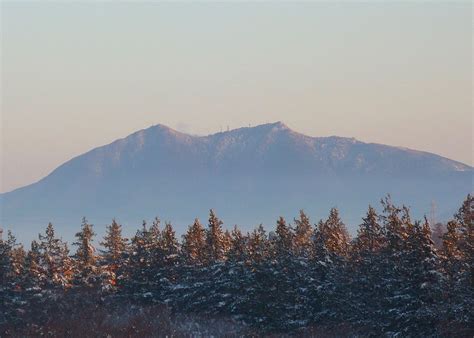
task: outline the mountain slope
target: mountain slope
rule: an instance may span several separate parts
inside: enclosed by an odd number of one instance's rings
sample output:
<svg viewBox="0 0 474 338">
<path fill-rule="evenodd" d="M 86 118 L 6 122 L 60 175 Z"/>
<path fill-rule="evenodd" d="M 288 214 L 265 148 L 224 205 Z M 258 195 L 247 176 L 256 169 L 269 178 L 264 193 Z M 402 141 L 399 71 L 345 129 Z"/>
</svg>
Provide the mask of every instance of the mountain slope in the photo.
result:
<svg viewBox="0 0 474 338">
<path fill-rule="evenodd" d="M 242 128 L 206 136 L 192 136 L 158 125 L 139 131 L 105 146 L 94 149 L 65 163 L 37 183 L 0 195 L 2 213 L 1 224 L 12 228 L 15 232 L 38 233 L 49 220 L 56 222 L 66 236 L 74 229 L 83 215 L 100 226 L 114 216 L 134 229 L 142 218 L 150 218 L 156 215 L 175 222 L 180 231 L 196 216 L 204 218 L 209 208 L 215 208 L 225 220 L 249 228 L 255 222 L 273 223 L 278 215 L 292 216 L 302 207 L 317 218 L 325 217 L 328 208 L 338 205 L 350 226 L 354 227 L 369 203 L 375 203 L 387 193 L 391 193 L 395 200 L 407 203 L 419 214 L 429 211 L 430 201 L 435 200 L 440 208 L 440 217 L 448 215 L 472 189 L 473 168 L 433 154 L 385 145 L 364 143 L 354 139 L 338 137 L 311 137 L 300 134 L 279 122 L 248 128 Z"/>
</svg>

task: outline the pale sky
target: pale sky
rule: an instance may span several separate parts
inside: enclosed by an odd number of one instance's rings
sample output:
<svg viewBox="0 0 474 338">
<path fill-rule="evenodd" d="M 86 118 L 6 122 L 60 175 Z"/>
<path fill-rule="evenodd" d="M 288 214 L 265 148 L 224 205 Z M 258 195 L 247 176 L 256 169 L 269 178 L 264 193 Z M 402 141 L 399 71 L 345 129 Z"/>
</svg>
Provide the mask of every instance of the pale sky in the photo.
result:
<svg viewBox="0 0 474 338">
<path fill-rule="evenodd" d="M 206 134 L 225 129 L 281 120 L 295 130 L 313 136 L 337 135 L 432 152 L 473 165 L 472 70 L 472 6 L 470 2 L 450 4 L 421 2 L 355 4 L 343 3 L 140 3 L 84 2 L 68 3 L 18 3 L 1 1 L 1 168 L 0 193 L 37 181 L 70 158 L 158 122 L 192 134 Z"/>
</svg>

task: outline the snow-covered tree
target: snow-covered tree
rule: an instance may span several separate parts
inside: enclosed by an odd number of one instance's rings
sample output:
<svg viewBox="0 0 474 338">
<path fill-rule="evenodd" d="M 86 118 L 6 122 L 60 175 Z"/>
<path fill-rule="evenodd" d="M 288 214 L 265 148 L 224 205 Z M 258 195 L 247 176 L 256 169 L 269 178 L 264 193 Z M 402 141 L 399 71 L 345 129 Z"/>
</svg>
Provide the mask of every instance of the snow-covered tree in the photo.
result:
<svg viewBox="0 0 474 338">
<path fill-rule="evenodd" d="M 123 266 L 126 260 L 127 252 L 128 240 L 122 236 L 122 226 L 113 219 L 111 224 L 106 226 L 106 233 L 101 244 L 105 248 L 101 250 L 101 268 L 105 277 L 105 281 L 106 286 L 111 287 L 117 286 L 117 281 L 123 278 Z"/>
<path fill-rule="evenodd" d="M 215 212 L 211 208 L 208 223 L 208 228 L 206 232 L 206 246 L 205 250 L 207 263 L 211 264 L 215 262 L 222 261 L 225 257 L 225 248 L 224 233 L 222 227 L 223 222 L 216 216 Z"/>
<path fill-rule="evenodd" d="M 68 262 L 66 262 L 69 251 L 67 251 L 66 244 L 60 239 L 55 236 L 55 231 L 52 223 L 49 223 L 45 231 L 45 235 L 39 234 L 39 248 L 41 252 L 41 266 L 45 276 L 43 278 L 48 288 L 64 287 L 70 284 L 70 276 L 66 273 Z"/>
<path fill-rule="evenodd" d="M 273 241 L 274 242 L 275 256 L 278 258 L 288 257 L 292 254 L 293 248 L 293 242 L 294 234 L 290 226 L 288 225 L 283 217 L 279 217 L 277 222 L 276 231 L 275 230 L 276 235 Z"/>
<path fill-rule="evenodd" d="M 295 225 L 293 240 L 293 249 L 296 256 L 307 257 L 311 256 L 312 246 L 312 234 L 313 230 L 308 216 L 304 212 L 303 210 L 300 210 L 299 217 L 294 219 Z"/>
<path fill-rule="evenodd" d="M 97 262 L 98 256 L 97 258 L 96 250 L 93 244 L 93 240 L 95 233 L 93 230 L 93 225 L 89 223 L 85 217 L 83 217 L 80 232 L 76 233 L 76 242 L 73 244 L 77 246 L 77 250 L 75 255 L 76 269 L 74 279 L 76 284 L 83 286 L 96 286 L 99 280 L 99 268 Z"/>
<path fill-rule="evenodd" d="M 206 232 L 200 221 L 196 218 L 193 224 L 189 226 L 187 232 L 183 235 L 182 244 L 182 253 L 184 260 L 188 264 L 203 264 L 205 261 L 206 236 Z"/>
</svg>

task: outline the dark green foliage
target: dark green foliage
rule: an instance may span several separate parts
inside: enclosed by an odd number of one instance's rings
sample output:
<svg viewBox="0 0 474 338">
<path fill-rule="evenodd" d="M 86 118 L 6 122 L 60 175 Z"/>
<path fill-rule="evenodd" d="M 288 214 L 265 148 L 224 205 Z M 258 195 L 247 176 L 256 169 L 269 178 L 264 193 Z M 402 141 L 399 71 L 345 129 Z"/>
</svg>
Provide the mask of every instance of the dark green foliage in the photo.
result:
<svg viewBox="0 0 474 338">
<path fill-rule="evenodd" d="M 313 327 L 334 328 L 349 335 L 418 337 L 423 336 L 473 336 L 473 320 L 473 198 L 469 195 L 453 219 L 447 223 L 440 250 L 435 247 L 428 221 L 412 221 L 408 208 L 395 206 L 388 196 L 382 202 L 382 212 L 380 216 L 371 206 L 363 218 L 355 239 L 351 240 L 337 209 L 331 209 L 328 218 L 312 225 L 303 210 L 294 221 L 294 228 L 279 217 L 275 231 L 267 233 L 262 224 L 249 233 L 243 234 L 236 225 L 232 231 L 224 230 L 222 222 L 211 209 L 207 230 L 196 219 L 179 243 L 172 225 L 167 222 L 162 230 L 157 217 L 150 228 L 144 223 L 129 243 L 122 237 L 121 227 L 114 219 L 108 227 L 100 251 L 96 252 L 92 244 L 94 233 L 91 225 L 84 219 L 76 240 L 77 253 L 70 257 L 66 244 L 56 237 L 51 223 L 26 254 L 10 233 L 6 240 L 0 239 L 0 328 L 19 328 L 26 324 L 40 331 L 58 306 L 71 312 L 70 319 L 85 309 L 110 307 L 127 302 L 141 306 L 156 306 L 166 304 L 175 312 L 197 314 L 215 318 L 231 317 L 265 333 L 295 332 L 302 328 Z"/>
</svg>

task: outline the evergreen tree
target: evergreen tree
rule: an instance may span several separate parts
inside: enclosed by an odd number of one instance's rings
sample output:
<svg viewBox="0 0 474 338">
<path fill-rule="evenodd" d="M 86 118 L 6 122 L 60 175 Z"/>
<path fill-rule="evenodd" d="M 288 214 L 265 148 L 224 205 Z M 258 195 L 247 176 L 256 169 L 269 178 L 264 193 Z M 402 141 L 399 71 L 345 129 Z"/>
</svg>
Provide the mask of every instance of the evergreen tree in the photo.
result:
<svg viewBox="0 0 474 338">
<path fill-rule="evenodd" d="M 299 219 L 294 219 L 295 224 L 295 228 L 293 240 L 293 244 L 296 256 L 308 257 L 311 255 L 312 243 L 311 238 L 313 230 L 308 217 L 303 210 L 300 210 L 300 215 Z"/>
<path fill-rule="evenodd" d="M 378 216 L 374 208 L 373 209 L 370 205 L 366 215 L 363 219 L 363 223 L 359 227 L 357 236 L 354 242 L 354 249 L 355 259 L 362 260 L 368 260 L 368 264 L 370 267 L 373 257 L 377 255 L 385 245 L 385 236 L 383 228 L 378 221 Z"/>
<path fill-rule="evenodd" d="M 403 287 L 406 282 L 404 278 L 407 272 L 405 267 L 407 254 L 407 245 L 408 233 L 407 229 L 411 223 L 408 212 L 406 207 L 399 208 L 392 203 L 390 196 L 388 196 L 381 201 L 383 208 L 383 214 L 379 217 L 383 223 L 384 229 L 386 236 L 386 244 L 381 253 L 380 272 L 381 280 L 379 283 L 381 295 L 378 299 L 381 302 L 380 307 L 375 309 L 379 315 L 376 320 L 380 323 L 376 324 L 378 332 L 389 332 L 401 334 L 397 319 L 403 315 L 403 307 L 405 303 Z"/>
<path fill-rule="evenodd" d="M 247 259 L 247 249 L 246 247 L 247 243 L 247 239 L 242 233 L 239 228 L 235 225 L 231 233 L 231 239 L 230 248 L 228 254 L 228 259 L 232 262 L 245 262 Z"/>
<path fill-rule="evenodd" d="M 472 278 L 472 246 L 473 198 L 469 194 L 452 221 L 448 221 L 441 250 L 436 249 L 428 220 L 412 221 L 408 207 L 395 207 L 389 196 L 382 200 L 383 212 L 380 216 L 370 205 L 359 227 L 356 238 L 351 242 L 337 209 L 332 208 L 327 220 L 321 220 L 313 230 L 309 224 L 309 218 L 301 211 L 294 230 L 280 216 L 275 231 L 268 234 L 261 224 L 245 237 L 236 225 L 231 232 L 222 230 L 222 223 L 211 209 L 208 229 L 204 229 L 197 219 L 188 229 L 180 246 L 171 223 L 166 223 L 162 231 L 158 217 L 148 229 L 145 221 L 128 246 L 121 232 L 121 227 L 114 219 L 108 227 L 102 245 L 101 255 L 96 254 L 92 242 L 94 235 L 92 226 L 83 218 L 81 230 L 76 236 L 77 253 L 72 259 L 66 244 L 56 237 L 52 223 L 26 253 L 11 234 L 4 240 L 0 234 L 0 335 L 44 335 L 71 334 L 71 331 L 57 332 L 48 325 L 52 318 L 79 318 L 87 323 L 90 308 L 107 308 L 111 317 L 115 308 L 124 306 L 122 300 L 130 301 L 130 312 L 146 310 L 144 303 L 165 303 L 175 312 L 195 312 L 203 316 L 228 316 L 243 321 L 263 334 L 288 332 L 307 326 L 336 328 L 343 326 L 350 329 L 350 335 L 415 337 L 424 336 L 472 336 L 474 305 Z M 97 286 L 103 271 L 108 269 L 119 276 L 117 287 L 88 288 L 79 286 Z M 69 291 L 73 277 L 76 287 Z M 109 279 L 102 287 L 112 284 Z M 12 327 L 20 331 L 7 331 Z"/>
<path fill-rule="evenodd" d="M 326 242 L 326 246 L 329 251 L 337 256 L 341 257 L 345 257 L 349 254 L 350 244 L 350 238 L 346 228 L 339 216 L 339 212 L 335 207 L 330 210 L 329 218 L 325 221 L 325 225 L 323 230 L 327 232 L 325 235 Z"/>
<path fill-rule="evenodd" d="M 126 285 L 129 292 L 136 298 L 142 298 L 147 292 L 154 279 L 153 271 L 155 260 L 154 254 L 157 246 L 156 241 L 159 236 L 158 222 L 155 220 L 154 232 L 150 231 L 147 227 L 146 221 L 143 221 L 142 225 L 142 229 L 138 230 L 131 241 L 130 256 L 127 268 L 127 276 Z"/>
<path fill-rule="evenodd" d="M 458 222 L 460 231 L 459 246 L 463 253 L 463 261 L 466 267 L 466 281 L 471 289 L 474 288 L 474 196 L 469 194 L 463 202 L 463 204 L 455 215 L 455 220 Z"/>
<path fill-rule="evenodd" d="M 458 276 L 461 272 L 462 268 L 462 252 L 459 246 L 460 242 L 460 236 L 459 225 L 456 221 L 452 220 L 447 223 L 447 230 L 443 237 L 443 246 L 441 252 L 443 268 L 446 275 L 451 289 L 458 278 Z"/>
<path fill-rule="evenodd" d="M 178 260 L 179 244 L 176 237 L 172 226 L 170 222 L 166 223 L 162 233 L 160 246 L 162 253 L 163 262 L 165 266 L 172 266 L 176 264 Z"/>
<path fill-rule="evenodd" d="M 257 228 L 253 230 L 249 237 L 248 244 L 248 252 L 251 262 L 256 263 L 261 263 L 267 257 L 268 249 L 268 240 L 266 232 L 261 223 Z"/>
<path fill-rule="evenodd" d="M 47 227 L 44 235 L 39 234 L 39 245 L 41 252 L 41 262 L 42 268 L 45 274 L 45 280 L 47 288 L 52 288 L 61 287 L 67 283 L 64 274 L 64 269 L 62 257 L 63 257 L 64 243 L 58 238 L 56 238 L 54 228 L 51 222 Z"/>
<path fill-rule="evenodd" d="M 25 256 L 25 253 L 22 246 L 17 243 L 16 239 L 9 230 L 5 241 L 2 236 L 3 232 L 0 228 L 0 313 L 0 328 L 2 324 L 15 323 L 21 323 L 22 319 L 18 317 L 18 309 L 22 304 L 21 294 L 22 290 L 22 279 Z"/>
<path fill-rule="evenodd" d="M 75 276 L 75 280 L 77 284 L 87 286 L 93 286 L 97 284 L 98 280 L 98 272 L 96 251 L 93 245 L 93 238 L 95 234 L 93 230 L 93 225 L 88 223 L 85 217 L 82 218 L 81 231 L 75 234 L 77 241 L 73 244 L 77 246 L 76 256 L 77 270 Z"/>
<path fill-rule="evenodd" d="M 383 227 L 378 221 L 378 216 L 374 208 L 370 206 L 359 227 L 357 235 L 354 241 L 350 264 L 347 268 L 350 275 L 349 279 L 348 306 L 347 316 L 367 328 L 368 334 L 377 334 L 377 327 L 380 313 L 383 313 L 383 305 L 380 301 L 384 296 L 382 290 L 378 286 L 380 282 L 384 277 L 380 270 L 381 266 L 382 251 L 386 244 L 386 240 Z"/>
<path fill-rule="evenodd" d="M 188 228 L 187 232 L 183 235 L 182 246 L 182 251 L 184 258 L 185 262 L 189 264 L 203 264 L 206 258 L 205 254 L 206 244 L 206 231 L 197 218 L 196 218 L 193 224 Z"/>
<path fill-rule="evenodd" d="M 404 331 L 415 335 L 434 334 L 433 330 L 439 319 L 439 313 L 437 301 L 440 297 L 441 293 L 441 282 L 439 270 L 439 262 L 434 244 L 431 238 L 431 230 L 426 217 L 424 223 L 418 221 L 413 224 L 408 224 L 408 236 L 401 269 L 404 273 L 402 276 L 403 282 L 398 295 L 403 301 L 399 310 L 399 317 L 396 318 L 396 323 L 397 331 Z"/>
<path fill-rule="evenodd" d="M 27 289 L 31 288 L 34 289 L 40 289 L 44 286 L 44 282 L 46 278 L 45 272 L 41 264 L 41 251 L 40 246 L 37 241 L 33 240 L 31 244 L 31 247 L 27 254 L 25 262 L 25 273 L 24 284 Z"/>
<path fill-rule="evenodd" d="M 106 285 L 113 287 L 117 285 L 117 280 L 122 278 L 123 271 L 122 267 L 126 258 L 127 248 L 127 239 L 122 237 L 122 226 L 113 219 L 111 224 L 106 227 L 106 233 L 101 244 L 105 249 L 101 251 L 102 270 L 104 271 L 106 278 Z"/>
<path fill-rule="evenodd" d="M 285 219 L 282 217 L 280 217 L 277 222 L 276 233 L 274 240 L 274 244 L 275 256 L 280 259 L 287 258 L 292 254 L 293 248 L 293 240 L 295 236 L 290 226 L 287 225 Z M 298 243 L 301 247 L 306 247 L 306 242 L 303 242 L 301 237 L 303 232 L 300 227 L 300 238 L 296 242 L 295 238 L 295 246 L 297 242 Z"/>
<path fill-rule="evenodd" d="M 443 238 L 442 262 L 444 270 L 447 274 L 445 290 L 445 297 L 447 300 L 447 317 L 450 322 L 450 327 L 459 330 L 459 327 L 466 328 L 467 331 L 461 335 L 468 335 L 474 331 L 474 297 L 471 296 L 474 294 L 474 272 L 473 257 L 474 235 L 473 231 L 474 223 L 474 196 L 468 195 L 459 210 L 454 216 L 454 220 L 448 221 L 447 232 Z"/>
<path fill-rule="evenodd" d="M 225 256 L 225 250 L 224 235 L 222 227 L 223 222 L 217 217 L 211 208 L 208 224 L 208 228 L 206 234 L 206 260 L 208 263 L 212 263 L 223 260 Z"/>
</svg>

